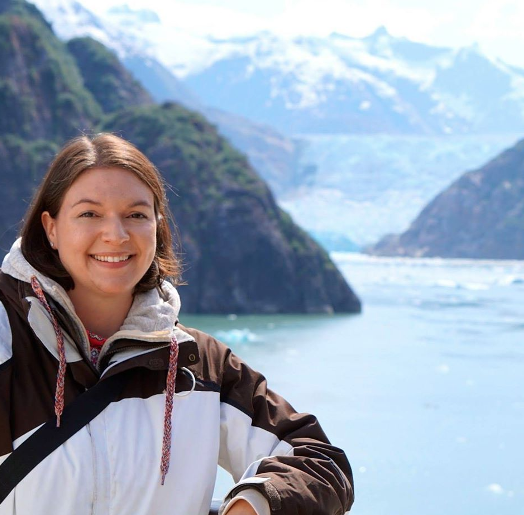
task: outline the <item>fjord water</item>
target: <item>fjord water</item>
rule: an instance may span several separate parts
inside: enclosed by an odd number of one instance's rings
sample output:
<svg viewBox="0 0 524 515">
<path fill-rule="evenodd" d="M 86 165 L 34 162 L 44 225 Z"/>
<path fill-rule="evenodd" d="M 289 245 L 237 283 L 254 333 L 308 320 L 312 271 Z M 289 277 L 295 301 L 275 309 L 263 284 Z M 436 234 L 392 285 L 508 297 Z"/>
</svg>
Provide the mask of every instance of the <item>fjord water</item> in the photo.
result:
<svg viewBox="0 0 524 515">
<path fill-rule="evenodd" d="M 352 465 L 356 483 L 356 502 L 352 513 L 359 515 L 516 515 L 524 513 L 524 328 L 524 262 L 378 258 L 354 254 L 336 254 L 335 260 L 364 302 L 362 315 L 231 316 L 227 317 L 183 316 L 183 322 L 206 330 L 225 341 L 254 368 L 263 371 L 271 387 L 286 397 L 297 410 L 315 412 L 333 443 L 345 449 Z M 214 494 L 223 495 L 232 483 L 227 474 L 220 472 Z"/>
</svg>

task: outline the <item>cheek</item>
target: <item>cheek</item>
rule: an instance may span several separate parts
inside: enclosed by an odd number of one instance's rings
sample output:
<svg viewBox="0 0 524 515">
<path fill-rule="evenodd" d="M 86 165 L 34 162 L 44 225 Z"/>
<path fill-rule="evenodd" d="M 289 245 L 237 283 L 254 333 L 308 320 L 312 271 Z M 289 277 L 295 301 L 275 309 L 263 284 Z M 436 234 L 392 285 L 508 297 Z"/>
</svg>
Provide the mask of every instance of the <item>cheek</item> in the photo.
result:
<svg viewBox="0 0 524 515">
<path fill-rule="evenodd" d="M 93 240 L 92 231 L 87 230 L 83 227 L 81 228 L 69 227 L 67 231 L 62 231 L 58 233 L 58 242 L 59 250 L 68 253 L 79 253 L 88 249 Z"/>
<path fill-rule="evenodd" d="M 156 245 L 158 228 L 156 223 L 155 223 L 149 228 L 148 233 L 149 240 L 154 244 L 154 245 L 156 249 Z"/>
<path fill-rule="evenodd" d="M 140 231 L 139 236 L 145 255 L 151 256 L 151 261 L 156 253 L 156 241 L 157 243 L 156 226 L 150 226 L 148 227 L 144 227 L 142 231 Z"/>
</svg>

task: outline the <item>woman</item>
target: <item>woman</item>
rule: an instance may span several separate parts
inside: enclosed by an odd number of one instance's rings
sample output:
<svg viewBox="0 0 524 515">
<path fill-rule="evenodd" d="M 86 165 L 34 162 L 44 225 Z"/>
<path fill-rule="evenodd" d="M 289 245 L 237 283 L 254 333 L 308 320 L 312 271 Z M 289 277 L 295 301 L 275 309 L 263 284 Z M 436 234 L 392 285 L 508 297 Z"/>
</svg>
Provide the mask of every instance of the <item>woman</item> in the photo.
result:
<svg viewBox="0 0 524 515">
<path fill-rule="evenodd" d="M 4 460 L 54 414 L 59 426 L 66 410 L 110 378 L 126 378 L 115 400 L 22 478 L 0 507 L 0 514 L 127 514 L 176 515 L 207 514 L 213 490 L 217 462 L 232 474 L 237 483 L 222 505 L 222 514 L 341 514 L 350 508 L 353 498 L 352 472 L 342 451 L 330 445 L 314 416 L 297 413 L 281 398 L 266 388 L 265 380 L 223 345 L 209 336 L 178 323 L 179 297 L 170 280 L 176 282 L 180 269 L 173 252 L 166 195 L 158 171 L 133 145 L 111 134 L 100 134 L 92 138 L 80 137 L 67 144 L 52 163 L 29 210 L 19 238 L 3 261 L 0 279 L 0 460 Z"/>
</svg>

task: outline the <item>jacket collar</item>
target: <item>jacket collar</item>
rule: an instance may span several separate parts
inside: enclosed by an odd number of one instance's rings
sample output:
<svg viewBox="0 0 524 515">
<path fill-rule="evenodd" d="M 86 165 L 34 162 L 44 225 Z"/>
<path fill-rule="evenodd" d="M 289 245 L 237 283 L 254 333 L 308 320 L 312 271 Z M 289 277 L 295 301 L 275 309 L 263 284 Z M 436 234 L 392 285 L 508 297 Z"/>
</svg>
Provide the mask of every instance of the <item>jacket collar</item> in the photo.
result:
<svg viewBox="0 0 524 515">
<path fill-rule="evenodd" d="M 151 290 L 136 295 L 130 310 L 120 330 L 112 336 L 111 340 L 124 338 L 149 342 L 170 341 L 172 336 L 176 336 L 179 343 L 193 339 L 192 337 L 175 326 L 177 321 L 180 308 L 180 297 L 175 287 L 165 280 L 160 288 Z M 36 277 L 43 290 L 47 294 L 64 309 L 69 316 L 79 322 L 73 305 L 64 288 L 55 281 L 35 269 L 24 257 L 21 250 L 21 237 L 15 241 L 10 251 L 3 260 L 1 268 L 3 272 L 23 282 L 30 283 L 32 275 Z"/>
</svg>

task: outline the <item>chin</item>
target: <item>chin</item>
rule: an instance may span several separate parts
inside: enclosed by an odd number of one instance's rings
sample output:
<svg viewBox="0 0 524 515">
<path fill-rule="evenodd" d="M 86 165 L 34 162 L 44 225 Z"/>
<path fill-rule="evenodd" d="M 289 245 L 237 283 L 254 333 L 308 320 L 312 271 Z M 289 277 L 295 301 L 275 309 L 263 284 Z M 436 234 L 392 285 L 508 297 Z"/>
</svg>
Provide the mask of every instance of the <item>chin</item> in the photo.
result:
<svg viewBox="0 0 524 515">
<path fill-rule="evenodd" d="M 98 289 L 102 295 L 110 297 L 112 296 L 116 297 L 120 297 L 129 295 L 133 295 L 137 282 L 132 283 L 128 282 L 124 285 L 107 285 L 99 286 Z M 129 284 L 134 284 L 130 289 Z"/>
</svg>

